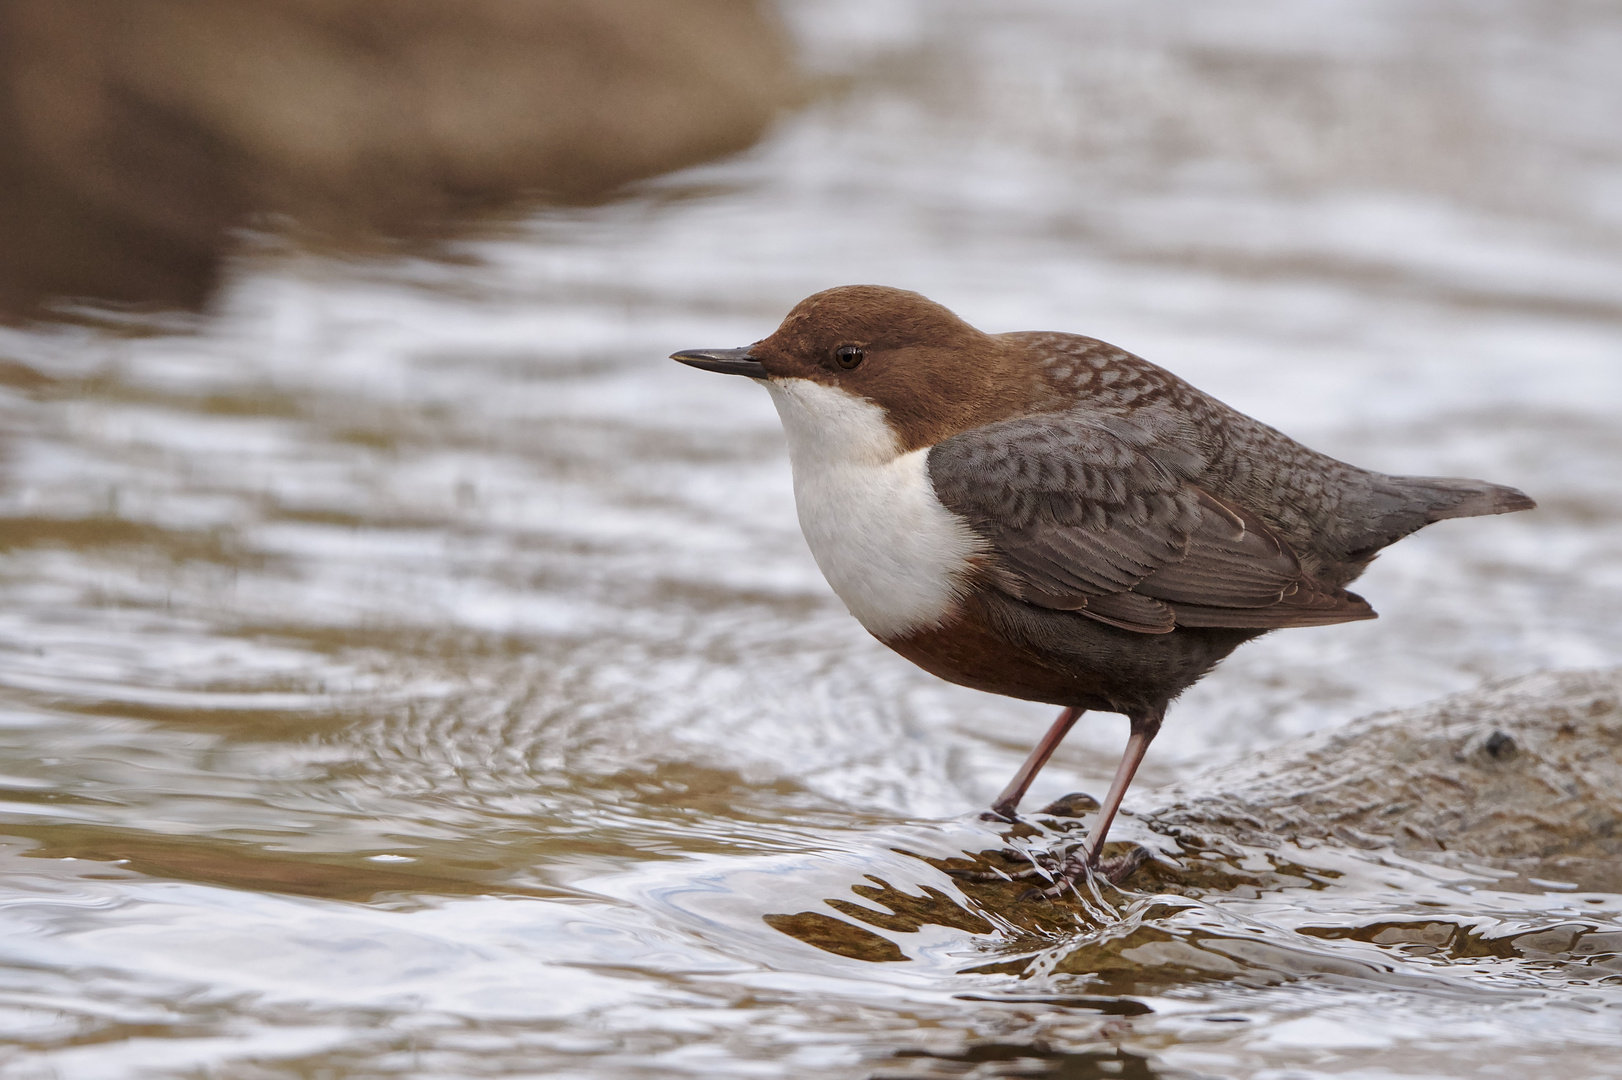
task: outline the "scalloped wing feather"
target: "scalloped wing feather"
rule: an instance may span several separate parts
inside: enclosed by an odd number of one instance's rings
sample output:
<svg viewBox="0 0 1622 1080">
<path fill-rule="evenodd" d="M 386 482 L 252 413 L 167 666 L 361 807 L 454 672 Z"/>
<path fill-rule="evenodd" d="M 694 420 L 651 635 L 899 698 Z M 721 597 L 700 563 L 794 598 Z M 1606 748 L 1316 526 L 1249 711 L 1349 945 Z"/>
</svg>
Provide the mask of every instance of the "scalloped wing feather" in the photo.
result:
<svg viewBox="0 0 1622 1080">
<path fill-rule="evenodd" d="M 1177 625 L 1269 628 L 1325 624 L 1375 617 L 1364 600 L 1307 578 L 1291 548 L 1252 513 L 1218 499 L 1166 465 L 1177 457 L 1156 446 L 1153 434 L 1138 426 L 1094 422 L 1070 413 L 1006 420 L 951 437 L 928 451 L 929 474 L 939 500 L 986 538 L 993 552 L 991 579 L 1002 592 L 1038 606 L 1073 611 L 1122 629 L 1151 634 L 1171 632 Z"/>
</svg>

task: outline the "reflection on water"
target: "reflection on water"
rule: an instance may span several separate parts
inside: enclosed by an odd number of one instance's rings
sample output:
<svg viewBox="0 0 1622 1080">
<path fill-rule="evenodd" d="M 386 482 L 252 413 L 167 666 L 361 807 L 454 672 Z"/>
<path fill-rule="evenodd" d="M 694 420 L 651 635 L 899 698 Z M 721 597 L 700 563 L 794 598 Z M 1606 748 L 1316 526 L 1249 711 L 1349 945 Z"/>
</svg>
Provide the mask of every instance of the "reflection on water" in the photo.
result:
<svg viewBox="0 0 1622 1080">
<path fill-rule="evenodd" d="M 1621 899 L 1335 849 L 1240 854 L 1230 880 L 1180 893 L 1152 874 L 1137 893 L 1041 907 L 946 872 L 1006 842 L 967 814 L 993 795 L 1047 721 L 1047 710 L 939 685 L 869 641 L 829 595 L 798 536 L 776 416 L 755 388 L 694 375 L 662 359 L 676 347 L 749 343 L 815 288 L 862 279 L 921 289 L 987 329 L 1068 328 L 1120 342 L 1329 452 L 1391 471 L 1489 476 L 1537 496 L 1539 513 L 1441 525 L 1389 552 L 1362 582 L 1379 622 L 1280 635 L 1249 646 L 1179 703 L 1145 770 L 1146 785 L 1375 709 L 1541 668 L 1619 663 L 1622 592 L 1622 184 L 1615 12 L 1577 5 L 1432 3 L 1300 13 L 1261 1 L 1205 8 L 1029 3 L 810 5 L 790 11 L 826 93 L 748 156 L 662 181 L 635 201 L 527 220 L 441 264 L 267 256 L 242 266 L 216 317 L 172 324 L 89 315 L 79 325 L 0 335 L 5 424 L 0 463 L 0 859 L 0 1016 L 8 1075 L 65 1075 L 1021 1076 L 1538 1075 L 1611 1075 L 1622 1036 Z M 1125 723 L 1104 716 L 1071 736 L 1031 803 L 1108 777 Z"/>
</svg>

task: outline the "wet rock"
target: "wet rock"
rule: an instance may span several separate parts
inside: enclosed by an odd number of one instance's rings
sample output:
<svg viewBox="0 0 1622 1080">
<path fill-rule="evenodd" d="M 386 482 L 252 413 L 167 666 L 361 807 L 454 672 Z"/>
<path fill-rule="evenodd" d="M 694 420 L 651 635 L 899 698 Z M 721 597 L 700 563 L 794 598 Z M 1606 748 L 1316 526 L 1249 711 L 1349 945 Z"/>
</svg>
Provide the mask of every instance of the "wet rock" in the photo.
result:
<svg viewBox="0 0 1622 1080">
<path fill-rule="evenodd" d="M 795 91 L 787 45 L 768 4 L 750 0 L 119 0 L 80 0 L 67 4 L 0 0 L 0 287 L 0 308 L 29 314 L 54 295 L 193 306 L 203 301 L 238 228 L 274 224 L 341 245 L 375 243 L 378 237 L 438 235 L 459 215 L 520 197 L 593 200 L 625 183 L 748 146 Z"/>
<path fill-rule="evenodd" d="M 859 959 L 894 960 L 907 955 L 878 932 L 910 934 L 931 923 L 981 934 L 996 932 L 1017 946 L 1083 932 L 1084 945 L 1054 954 L 1044 970 L 1086 973 L 1118 994 L 1195 978 L 1270 981 L 1312 971 L 1379 982 L 1384 968 L 1264 942 L 1198 922 L 1198 907 L 1176 908 L 1175 894 L 1254 898 L 1272 890 L 1332 890 L 1343 875 L 1318 857 L 1325 845 L 1463 866 L 1473 874 L 1485 866 L 1512 872 L 1496 879 L 1497 889 L 1622 889 L 1622 669 L 1592 672 L 1544 673 L 1404 711 L 1381 714 L 1289 743 L 1146 797 L 1153 808 L 1135 815 L 1139 838 L 1158 848 L 1157 857 L 1124 883 L 1132 893 L 1156 897 L 1147 908 L 1109 914 L 1105 896 L 1085 885 L 1053 901 L 1034 893 L 1085 840 L 1089 796 L 1069 795 L 1004 832 L 1019 844 L 950 858 L 916 856 L 956 881 L 956 897 L 924 884 L 910 892 L 876 879 L 851 886 L 858 902 L 842 897 L 825 900 L 833 912 L 766 916 L 769 925 L 824 950 Z M 1419 955 L 1528 957 L 1548 953 L 1585 966 L 1614 965 L 1618 935 L 1578 923 L 1554 936 L 1545 928 L 1529 936 L 1507 924 L 1500 934 L 1445 920 L 1310 929 L 1307 936 L 1354 937 Z M 1027 950 L 964 969 L 981 974 L 1020 974 L 1032 968 L 1040 954 Z M 1107 859 L 1134 851 L 1131 841 L 1107 844 Z"/>
<path fill-rule="evenodd" d="M 1227 841 L 1273 849 L 1283 841 L 1325 843 L 1435 857 L 1482 860 L 1543 878 L 1565 879 L 1592 888 L 1622 888 L 1622 669 L 1588 672 L 1543 673 L 1403 711 L 1380 714 L 1289 743 L 1152 795 L 1161 807 L 1142 816 L 1149 828 L 1201 848 Z"/>
<path fill-rule="evenodd" d="M 907 957 L 895 943 L 877 934 L 824 913 L 807 911 L 794 914 L 769 914 L 762 917 L 766 923 L 781 932 L 827 952 L 853 959 L 877 963 L 906 961 Z"/>
<path fill-rule="evenodd" d="M 1076 792 L 1067 794 L 1043 807 L 1038 813 L 1047 816 L 1069 818 L 1077 818 L 1099 809 L 1101 804 L 1098 799 L 1087 793 Z"/>
<path fill-rule="evenodd" d="M 1500 730 L 1495 729 L 1482 741 L 1482 751 L 1493 761 L 1504 761 L 1513 759 L 1518 754 L 1518 747 L 1512 736 Z"/>
</svg>

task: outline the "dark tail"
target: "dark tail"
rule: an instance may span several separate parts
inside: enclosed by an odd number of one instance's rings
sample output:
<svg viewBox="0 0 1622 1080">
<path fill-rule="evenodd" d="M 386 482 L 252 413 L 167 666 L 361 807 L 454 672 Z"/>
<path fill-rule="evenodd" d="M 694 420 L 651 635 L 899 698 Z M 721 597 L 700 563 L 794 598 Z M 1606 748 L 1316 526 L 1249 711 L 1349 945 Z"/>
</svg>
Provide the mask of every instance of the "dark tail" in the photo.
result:
<svg viewBox="0 0 1622 1080">
<path fill-rule="evenodd" d="M 1425 504 L 1425 518 L 1422 525 L 1444 519 L 1494 515 L 1533 509 L 1536 502 L 1518 489 L 1471 479 L 1418 477 L 1390 477 L 1409 497 Z"/>
<path fill-rule="evenodd" d="M 1381 549 L 1431 523 L 1446 519 L 1502 514 L 1535 508 L 1536 502 L 1519 490 L 1474 479 L 1388 476 L 1376 474 L 1369 490 L 1361 529 L 1347 538 L 1345 561 L 1364 564 Z"/>
</svg>

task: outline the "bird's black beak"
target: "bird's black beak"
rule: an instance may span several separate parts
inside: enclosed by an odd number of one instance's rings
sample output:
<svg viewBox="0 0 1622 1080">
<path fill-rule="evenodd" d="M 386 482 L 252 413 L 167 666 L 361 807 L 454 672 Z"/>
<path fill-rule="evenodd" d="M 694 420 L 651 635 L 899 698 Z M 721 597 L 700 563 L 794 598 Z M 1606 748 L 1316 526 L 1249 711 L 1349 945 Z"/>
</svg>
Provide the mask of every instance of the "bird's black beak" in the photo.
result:
<svg viewBox="0 0 1622 1080">
<path fill-rule="evenodd" d="M 768 374 L 763 365 L 750 354 L 748 349 L 700 349 L 680 351 L 671 355 L 671 359 L 702 370 L 721 373 L 741 375 L 756 379 L 768 378 Z"/>
</svg>

